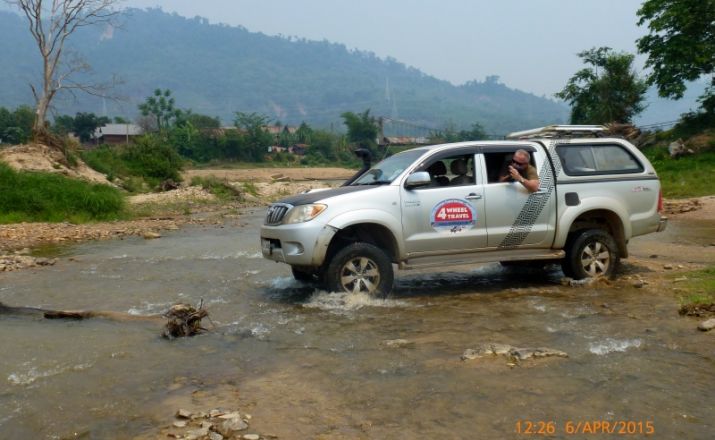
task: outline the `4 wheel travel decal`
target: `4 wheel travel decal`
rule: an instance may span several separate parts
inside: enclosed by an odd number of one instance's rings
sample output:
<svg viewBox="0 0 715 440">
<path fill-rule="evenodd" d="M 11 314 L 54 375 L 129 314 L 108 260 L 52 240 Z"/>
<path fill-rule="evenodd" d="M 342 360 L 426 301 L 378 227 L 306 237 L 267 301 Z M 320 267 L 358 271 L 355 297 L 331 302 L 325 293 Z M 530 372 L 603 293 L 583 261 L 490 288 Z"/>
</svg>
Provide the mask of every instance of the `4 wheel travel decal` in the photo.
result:
<svg viewBox="0 0 715 440">
<path fill-rule="evenodd" d="M 460 199 L 448 199 L 440 202 L 432 209 L 430 220 L 431 226 L 438 231 L 449 231 L 453 233 L 472 228 L 476 224 L 477 216 L 476 210 L 468 201 Z"/>
<path fill-rule="evenodd" d="M 541 171 L 539 175 L 540 187 L 538 192 L 542 194 L 531 193 L 508 233 L 499 245 L 500 248 L 512 248 L 521 245 L 525 240 L 549 199 L 553 196 L 555 187 L 555 180 L 561 169 L 561 164 L 555 149 L 557 144 L 556 141 L 551 141 L 547 148 L 548 152 L 541 167 Z M 549 163 L 549 155 L 553 160 L 553 170 Z M 567 141 L 560 140 L 558 144 L 562 144 L 567 143 Z"/>
</svg>

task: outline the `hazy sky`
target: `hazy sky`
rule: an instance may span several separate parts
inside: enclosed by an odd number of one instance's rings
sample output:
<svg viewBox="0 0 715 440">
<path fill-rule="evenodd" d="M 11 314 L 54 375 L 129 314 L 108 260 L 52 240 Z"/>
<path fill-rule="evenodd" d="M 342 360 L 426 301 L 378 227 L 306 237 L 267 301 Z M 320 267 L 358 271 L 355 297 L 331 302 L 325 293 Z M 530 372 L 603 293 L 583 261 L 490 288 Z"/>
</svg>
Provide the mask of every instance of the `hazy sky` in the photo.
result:
<svg viewBox="0 0 715 440">
<path fill-rule="evenodd" d="M 488 75 L 497 75 L 510 87 L 541 95 L 551 96 L 562 88 L 570 76 L 583 66 L 576 53 L 597 46 L 608 46 L 620 51 L 636 52 L 635 40 L 645 34 L 646 29 L 637 25 L 636 13 L 642 0 L 335 0 L 125 0 L 124 5 L 142 8 L 160 6 L 163 10 L 189 17 L 202 16 L 214 23 L 240 25 L 250 30 L 272 35 L 295 36 L 315 40 L 326 40 L 344 44 L 348 47 L 373 52 L 383 58 L 389 56 L 431 75 L 458 85 L 473 79 L 482 80 Z M 641 68 L 644 57 L 637 58 L 637 68 Z"/>
</svg>

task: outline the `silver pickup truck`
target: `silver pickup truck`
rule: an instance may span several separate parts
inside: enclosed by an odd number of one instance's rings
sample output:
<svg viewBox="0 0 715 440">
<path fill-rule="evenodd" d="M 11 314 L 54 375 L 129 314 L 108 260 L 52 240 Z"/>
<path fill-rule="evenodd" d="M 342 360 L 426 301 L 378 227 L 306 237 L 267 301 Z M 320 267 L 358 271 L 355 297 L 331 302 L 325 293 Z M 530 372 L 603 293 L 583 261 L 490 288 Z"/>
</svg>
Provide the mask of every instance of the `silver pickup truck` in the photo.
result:
<svg viewBox="0 0 715 440">
<path fill-rule="evenodd" d="M 262 253 L 265 258 L 290 265 L 295 278 L 304 281 L 320 281 L 329 291 L 343 291 L 385 296 L 392 290 L 395 264 L 400 270 L 476 263 L 554 260 L 561 263 L 565 275 L 577 279 L 612 275 L 619 259 L 628 257 L 627 243 L 632 237 L 664 230 L 667 220 L 660 215 L 662 203 L 660 183 L 653 167 L 639 150 L 621 138 L 601 137 L 607 129 L 600 126 L 550 126 L 512 134 L 502 141 L 473 141 L 414 148 L 389 157 L 365 171 L 342 187 L 296 195 L 272 204 L 268 209 L 260 234 Z M 538 189 L 532 192 L 521 181 L 500 181 L 500 177 L 517 150 L 529 152 L 529 162 L 538 174 Z"/>
</svg>

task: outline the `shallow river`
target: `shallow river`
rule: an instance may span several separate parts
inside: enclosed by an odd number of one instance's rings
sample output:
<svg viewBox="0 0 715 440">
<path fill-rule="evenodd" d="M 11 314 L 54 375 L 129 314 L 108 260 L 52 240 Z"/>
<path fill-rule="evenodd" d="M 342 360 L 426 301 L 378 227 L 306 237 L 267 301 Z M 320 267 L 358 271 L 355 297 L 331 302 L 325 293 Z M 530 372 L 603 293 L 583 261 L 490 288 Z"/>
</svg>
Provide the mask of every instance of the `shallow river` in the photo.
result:
<svg viewBox="0 0 715 440">
<path fill-rule="evenodd" d="M 677 297 L 671 292 L 632 288 L 560 286 L 561 271 L 521 274 L 492 264 L 443 273 L 398 272 L 395 294 L 387 301 L 330 294 L 293 281 L 288 267 L 261 259 L 257 234 L 263 212 L 245 213 L 245 227 L 193 227 L 167 233 L 159 240 L 128 239 L 78 245 L 61 249 L 62 256 L 56 266 L 0 275 L 0 303 L 59 309 L 112 310 L 141 315 L 161 313 L 175 302 L 204 303 L 215 327 L 209 334 L 170 342 L 159 337 L 160 328 L 150 323 L 92 320 L 69 322 L 45 321 L 38 318 L 0 316 L 0 439 L 84 438 L 117 439 L 155 436 L 180 407 L 227 404 L 252 415 L 250 432 L 269 433 L 284 439 L 331 438 L 400 439 L 423 438 L 524 438 L 528 423 L 554 422 L 553 438 L 605 438 L 609 435 L 568 435 L 566 423 L 584 421 L 635 422 L 637 431 L 652 427 L 652 438 L 712 439 L 715 434 L 715 335 L 694 331 L 697 321 L 677 316 Z M 461 361 L 462 351 L 489 341 L 524 347 L 549 347 L 567 352 L 570 357 L 529 360 L 510 366 L 504 357 Z M 408 343 L 395 346 L 384 341 L 407 339 Z"/>
</svg>

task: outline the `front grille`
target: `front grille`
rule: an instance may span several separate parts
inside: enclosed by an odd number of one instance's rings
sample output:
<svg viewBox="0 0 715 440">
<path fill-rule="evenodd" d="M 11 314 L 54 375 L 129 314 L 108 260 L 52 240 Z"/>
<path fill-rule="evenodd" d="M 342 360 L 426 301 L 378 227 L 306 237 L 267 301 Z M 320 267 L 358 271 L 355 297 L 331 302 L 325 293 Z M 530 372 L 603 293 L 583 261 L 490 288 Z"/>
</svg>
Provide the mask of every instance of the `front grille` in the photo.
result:
<svg viewBox="0 0 715 440">
<path fill-rule="evenodd" d="M 292 206 L 285 204 L 277 203 L 273 204 L 268 208 L 264 224 L 269 225 L 280 225 L 285 215 Z"/>
</svg>

